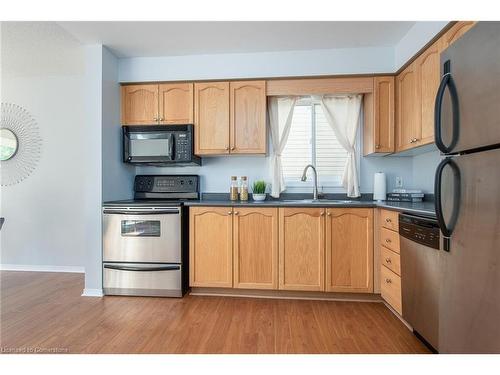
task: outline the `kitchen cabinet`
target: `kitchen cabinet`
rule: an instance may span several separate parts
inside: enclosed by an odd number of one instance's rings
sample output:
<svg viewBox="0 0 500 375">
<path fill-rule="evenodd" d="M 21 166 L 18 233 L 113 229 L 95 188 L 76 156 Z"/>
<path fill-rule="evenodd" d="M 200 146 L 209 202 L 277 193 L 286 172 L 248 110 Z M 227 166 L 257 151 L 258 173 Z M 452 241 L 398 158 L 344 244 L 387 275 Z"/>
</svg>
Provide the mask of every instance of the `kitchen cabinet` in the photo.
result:
<svg viewBox="0 0 500 375">
<path fill-rule="evenodd" d="M 195 153 L 199 155 L 244 154 L 266 154 L 266 86 L 265 81 L 242 81 L 240 82 L 225 82 L 195 83 L 194 89 L 195 95 Z"/>
<path fill-rule="evenodd" d="M 413 62 L 396 77 L 396 96 L 397 100 L 396 109 L 396 135 L 397 139 L 396 146 L 396 151 L 403 151 L 414 147 L 418 139 L 418 135 L 420 126 L 420 98 L 418 82 L 418 75 L 416 62 Z"/>
<path fill-rule="evenodd" d="M 393 76 L 374 77 L 374 91 L 372 95 L 365 95 L 365 101 L 368 100 L 374 101 L 371 104 L 372 113 L 366 113 L 363 134 L 363 141 L 364 155 L 379 153 L 384 154 L 394 152 L 394 124 L 395 102 L 395 80 Z"/>
<path fill-rule="evenodd" d="M 232 287 L 233 283 L 232 232 L 233 232 L 232 209 L 229 207 L 191 207 L 189 211 L 190 221 L 190 251 L 189 268 L 190 286 L 203 287 Z"/>
<path fill-rule="evenodd" d="M 335 292 L 360 292 L 369 293 L 373 292 L 373 208 L 328 208 L 326 219 L 326 291 Z"/>
<path fill-rule="evenodd" d="M 122 125 L 146 125 L 157 124 L 159 119 L 158 98 L 158 84 L 142 84 L 140 85 L 129 85 L 121 86 L 121 121 Z"/>
<path fill-rule="evenodd" d="M 159 84 L 125 85 L 121 87 L 121 121 L 122 125 L 147 125 L 170 124 L 193 124 L 193 83 L 173 83 L 171 84 Z"/>
<path fill-rule="evenodd" d="M 442 40 L 442 49 L 444 50 L 456 41 L 461 37 L 477 23 L 476 21 L 458 21 L 443 35 Z"/>
<path fill-rule="evenodd" d="M 319 291 L 325 291 L 324 281 L 325 251 L 325 208 L 279 208 L 279 289 L 284 290 Z"/>
<path fill-rule="evenodd" d="M 240 82 L 230 82 L 230 153 L 235 153 L 244 154 L 248 153 L 253 154 L 266 154 L 266 81 L 242 81 Z"/>
<path fill-rule="evenodd" d="M 381 295 L 384 300 L 397 312 L 401 315 L 402 313 L 401 283 L 401 277 L 383 265 L 381 265 L 381 279 L 382 283 L 381 288 Z"/>
<path fill-rule="evenodd" d="M 194 83 L 195 129 L 195 154 L 200 155 L 223 154 L 229 154 L 229 82 L 212 82 L 208 83 Z"/>
<path fill-rule="evenodd" d="M 193 83 L 168 83 L 168 84 L 159 84 L 159 124 L 193 124 L 193 99 Z"/>
<path fill-rule="evenodd" d="M 233 207 L 233 254 L 234 287 L 248 289 L 278 289 L 278 208 L 240 207 Z"/>
</svg>

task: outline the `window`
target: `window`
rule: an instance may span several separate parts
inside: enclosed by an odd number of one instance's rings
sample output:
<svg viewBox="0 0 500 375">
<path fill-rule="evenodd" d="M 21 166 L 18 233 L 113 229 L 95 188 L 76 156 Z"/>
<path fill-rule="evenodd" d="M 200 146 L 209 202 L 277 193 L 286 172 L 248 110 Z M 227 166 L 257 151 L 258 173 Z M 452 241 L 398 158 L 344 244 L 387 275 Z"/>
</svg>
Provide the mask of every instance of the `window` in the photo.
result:
<svg viewBox="0 0 500 375">
<path fill-rule="evenodd" d="M 309 99 L 302 99 L 295 105 L 288 141 L 282 154 L 282 166 L 287 188 L 302 188 L 312 185 L 312 180 L 309 173 L 307 182 L 300 182 L 304 167 L 308 164 L 312 164 L 317 168 L 319 186 L 340 188 L 342 184 L 342 176 L 347 160 L 347 153 L 338 141 L 326 119 L 320 104 Z M 359 154 L 359 148 L 356 144 L 356 150 Z M 357 143 L 359 143 L 359 131 Z"/>
</svg>

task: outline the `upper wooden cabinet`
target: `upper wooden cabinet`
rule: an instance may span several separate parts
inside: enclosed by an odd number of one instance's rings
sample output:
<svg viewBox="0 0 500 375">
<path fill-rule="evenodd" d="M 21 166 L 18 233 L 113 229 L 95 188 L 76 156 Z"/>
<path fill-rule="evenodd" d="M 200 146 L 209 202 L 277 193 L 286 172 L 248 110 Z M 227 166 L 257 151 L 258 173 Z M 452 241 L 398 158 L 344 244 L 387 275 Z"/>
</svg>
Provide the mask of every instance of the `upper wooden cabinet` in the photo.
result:
<svg viewBox="0 0 500 375">
<path fill-rule="evenodd" d="M 328 208 L 327 212 L 326 229 L 326 291 L 339 292 L 361 292 L 368 293 L 373 292 L 373 208 Z"/>
<path fill-rule="evenodd" d="M 278 289 L 278 208 L 240 207 L 233 207 L 233 257 L 234 287 L 248 289 Z"/>
<path fill-rule="evenodd" d="M 420 118 L 420 99 L 419 86 L 418 82 L 419 78 L 416 62 L 413 62 L 396 77 L 396 96 L 397 100 L 396 109 L 396 151 L 402 151 L 414 147 L 419 138 Z"/>
<path fill-rule="evenodd" d="M 194 88 L 195 122 L 195 154 L 201 155 L 222 154 L 229 154 L 229 82 L 211 82 L 209 83 L 195 83 Z"/>
<path fill-rule="evenodd" d="M 193 83 L 171 83 L 169 84 L 159 84 L 159 112 L 160 116 L 159 120 L 160 124 L 193 124 Z"/>
<path fill-rule="evenodd" d="M 158 99 L 158 84 L 145 84 L 143 85 L 127 85 L 121 87 L 121 121 L 122 125 L 142 125 L 157 124 L 159 120 Z"/>
<path fill-rule="evenodd" d="M 365 107 L 365 118 L 363 134 L 363 140 L 364 156 L 375 153 L 390 153 L 394 152 L 394 124 L 395 102 L 395 81 L 393 76 L 388 76 L 384 77 L 375 77 L 373 94 L 369 94 L 365 95 L 364 103 Z M 371 112 L 367 114 L 367 109 Z"/>
<path fill-rule="evenodd" d="M 443 50 L 452 44 L 462 36 L 469 30 L 478 22 L 474 21 L 458 21 L 443 35 L 442 40 L 442 48 Z"/>
<path fill-rule="evenodd" d="M 440 55 L 442 42 L 439 40 L 433 44 L 423 53 L 419 56 L 415 62 L 417 73 L 417 81 L 419 98 L 417 101 L 420 107 L 419 110 L 420 125 L 415 130 L 415 134 L 416 142 L 413 142 L 418 146 L 428 144 L 434 142 L 434 108 L 436 95 L 440 81 Z"/>
<path fill-rule="evenodd" d="M 121 87 L 121 121 L 122 125 L 147 125 L 170 124 L 189 124 L 193 123 L 193 83 L 173 83 L 171 84 L 162 84 L 126 85 Z"/>
<path fill-rule="evenodd" d="M 279 289 L 286 290 L 319 291 L 325 291 L 324 287 L 325 225 L 325 208 L 279 208 L 279 214 L 280 218 L 279 227 Z"/>
<path fill-rule="evenodd" d="M 232 234 L 232 211 L 231 207 L 191 207 L 189 211 L 190 219 L 189 270 L 190 286 L 209 287 L 232 287 L 233 283 Z"/>
<path fill-rule="evenodd" d="M 266 152 L 266 81 L 244 81 L 240 82 L 230 82 L 230 149 L 231 153 L 250 153 L 257 154 Z"/>
<path fill-rule="evenodd" d="M 228 82 L 196 83 L 194 88 L 195 94 L 195 153 L 199 155 L 244 154 L 264 154 L 266 150 L 266 81 L 242 81 L 240 82 Z"/>
</svg>

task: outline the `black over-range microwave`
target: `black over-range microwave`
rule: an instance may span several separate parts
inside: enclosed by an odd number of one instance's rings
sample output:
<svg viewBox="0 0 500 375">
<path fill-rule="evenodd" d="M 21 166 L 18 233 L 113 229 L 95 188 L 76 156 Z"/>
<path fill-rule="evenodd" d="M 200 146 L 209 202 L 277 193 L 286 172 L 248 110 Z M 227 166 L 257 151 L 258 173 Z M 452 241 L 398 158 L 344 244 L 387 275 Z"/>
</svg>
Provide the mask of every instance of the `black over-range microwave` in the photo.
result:
<svg viewBox="0 0 500 375">
<path fill-rule="evenodd" d="M 187 125 L 130 126 L 123 126 L 123 161 L 127 163 L 162 166 L 201 165 L 201 157 L 194 155 L 193 130 L 193 125 L 189 124 Z"/>
</svg>

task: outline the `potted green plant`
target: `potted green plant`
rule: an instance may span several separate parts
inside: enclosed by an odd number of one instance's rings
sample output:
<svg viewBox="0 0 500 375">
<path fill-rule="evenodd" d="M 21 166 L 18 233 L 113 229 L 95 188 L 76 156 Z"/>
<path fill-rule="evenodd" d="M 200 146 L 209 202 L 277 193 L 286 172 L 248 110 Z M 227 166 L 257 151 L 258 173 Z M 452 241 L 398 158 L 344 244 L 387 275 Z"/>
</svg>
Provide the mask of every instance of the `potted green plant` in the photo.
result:
<svg viewBox="0 0 500 375">
<path fill-rule="evenodd" d="M 266 189 L 267 185 L 265 181 L 263 180 L 255 180 L 252 186 L 252 197 L 254 201 L 264 201 L 266 198 Z"/>
</svg>

